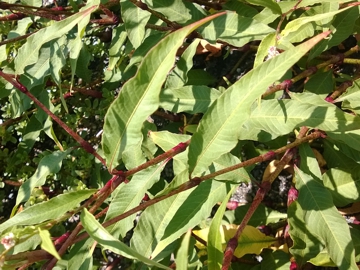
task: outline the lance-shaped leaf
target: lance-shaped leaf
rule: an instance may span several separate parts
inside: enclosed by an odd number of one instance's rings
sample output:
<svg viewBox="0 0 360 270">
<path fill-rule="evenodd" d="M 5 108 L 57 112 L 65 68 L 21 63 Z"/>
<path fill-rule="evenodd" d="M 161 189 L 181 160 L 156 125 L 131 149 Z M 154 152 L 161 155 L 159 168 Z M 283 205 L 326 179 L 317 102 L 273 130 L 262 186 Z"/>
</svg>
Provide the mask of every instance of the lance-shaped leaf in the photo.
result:
<svg viewBox="0 0 360 270">
<path fill-rule="evenodd" d="M 322 184 L 320 179 L 317 179 L 301 171 L 299 168 L 295 167 L 296 179 L 296 186 L 299 191 L 298 201 L 304 211 L 304 219 L 307 229 L 320 238 L 325 244 L 331 258 L 340 269 L 356 269 L 355 255 L 354 248 L 349 229 L 349 227 L 345 220 L 336 209 L 333 203 L 331 194 Z"/>
<path fill-rule="evenodd" d="M 353 7 L 348 7 L 339 10 L 316 15 L 312 16 L 307 16 L 301 17 L 292 21 L 287 24 L 284 30 L 282 30 L 281 34 L 282 36 L 286 36 L 292 32 L 298 31 L 299 28 L 304 25 L 311 22 L 315 22 L 330 18 L 332 18 L 337 14 L 342 12 Z"/>
<path fill-rule="evenodd" d="M 258 21 L 248 17 L 244 17 L 240 16 L 235 13 L 227 13 L 226 15 L 216 19 L 205 26 L 201 28 L 200 32 L 203 37 L 211 41 L 221 40 L 230 44 L 234 46 L 240 47 L 249 42 L 253 40 L 260 40 L 269 34 L 275 32 L 275 30 L 267 25 Z"/>
<path fill-rule="evenodd" d="M 115 253 L 131 259 L 136 259 L 149 265 L 156 266 L 161 269 L 170 269 L 170 268 L 149 259 L 138 253 L 132 249 L 124 243 L 120 242 L 117 238 L 113 237 L 95 218 L 92 214 L 87 211 L 85 208 L 80 217 L 83 225 L 85 229 L 93 239 L 94 239 L 101 245 L 107 249 Z"/>
<path fill-rule="evenodd" d="M 170 1 L 166 0 L 144 0 L 143 2 L 147 4 L 151 9 L 163 14 L 168 19 L 182 24 L 188 22 L 201 19 L 205 16 L 206 12 L 202 8 L 198 8 L 195 4 L 189 1 L 175 0 Z"/>
<path fill-rule="evenodd" d="M 177 255 L 175 260 L 176 264 L 176 268 L 179 270 L 184 270 L 188 269 L 188 257 L 190 240 L 191 234 L 191 230 L 188 230 L 188 231 L 183 238 L 179 249 L 178 250 Z"/>
<path fill-rule="evenodd" d="M 138 252 L 147 256 L 155 257 L 171 243 L 177 239 L 190 228 L 194 227 L 207 217 L 208 217 L 215 203 L 223 199 L 229 191 L 229 187 L 225 184 L 214 181 L 205 181 L 195 188 L 185 191 L 161 201 L 155 205 L 150 206 L 143 212 L 135 229 L 134 234 L 131 240 L 131 246 Z M 186 173 L 177 176 L 173 181 L 177 181 L 181 180 L 186 181 L 188 177 L 187 171 L 183 171 Z"/>
<path fill-rule="evenodd" d="M 251 4 L 266 7 L 268 8 L 275 13 L 281 15 L 282 13 L 281 9 L 278 3 L 274 1 L 260 0 L 247 0 L 245 1 Z"/>
<path fill-rule="evenodd" d="M 13 226 L 28 225 L 38 224 L 42 222 L 56 218 L 62 215 L 68 211 L 72 210 L 96 191 L 97 190 L 79 190 L 79 191 L 63 194 L 53 198 L 51 200 L 37 204 L 28 208 L 27 208 L 10 219 L 0 225 L 0 233 L 7 229 Z"/>
<path fill-rule="evenodd" d="M 24 68 L 29 65 L 36 63 L 38 59 L 39 51 L 43 44 L 54 39 L 58 38 L 67 33 L 77 24 L 87 17 L 90 16 L 91 12 L 95 10 L 98 6 L 93 6 L 89 8 L 78 13 L 63 20 L 54 23 L 48 27 L 42 29 L 37 32 L 29 37 L 24 45 L 19 49 L 17 57 L 15 59 L 15 68 L 16 74 L 20 74 L 24 73 Z"/>
<path fill-rule="evenodd" d="M 35 173 L 23 184 L 21 186 L 18 193 L 16 201 L 16 205 L 18 205 L 22 202 L 28 200 L 31 194 L 32 190 L 36 187 L 42 186 L 45 182 L 48 175 L 52 173 L 56 173 L 61 169 L 63 159 L 73 150 L 71 148 L 64 152 L 60 151 L 56 151 L 51 154 L 46 156 L 42 158 Z"/>
<path fill-rule="evenodd" d="M 157 165 L 146 169 L 134 175 L 129 183 L 120 186 L 118 191 L 111 202 L 109 209 L 106 216 L 106 220 L 108 220 L 135 207 L 140 204 L 142 199 L 149 188 L 155 183 L 159 180 L 161 171 L 162 171 L 164 165 L 162 166 Z M 118 237 L 119 234 L 124 238 L 126 234 L 133 226 L 133 221 L 136 215 L 134 214 L 121 220 L 114 225 L 111 229 L 111 233 L 114 237 Z"/>
<path fill-rule="evenodd" d="M 325 131 L 342 132 L 359 129 L 360 127 L 360 117 L 346 113 L 339 109 L 335 105 L 327 106 L 329 105 L 324 106 L 305 103 L 295 100 L 264 100 L 251 114 L 248 124 L 248 128 L 257 128 L 268 132 L 274 135 L 281 135 L 289 133 L 295 128 L 301 126 L 306 126 L 320 129 Z"/>
<path fill-rule="evenodd" d="M 207 245 L 208 259 L 208 263 L 209 269 L 220 269 L 223 259 L 223 254 L 221 237 L 221 233 L 219 229 L 221 226 L 222 219 L 226 209 L 226 205 L 236 188 L 235 184 L 226 197 L 225 197 L 217 211 L 211 223 L 209 230 Z"/>
<path fill-rule="evenodd" d="M 138 48 L 141 44 L 145 36 L 145 26 L 149 19 L 151 15 L 151 13 L 136 6 L 130 1 L 125 0 L 120 1 L 122 17 L 124 21 L 126 30 L 128 34 L 129 39 L 134 48 Z"/>
<path fill-rule="evenodd" d="M 290 228 L 289 232 L 292 240 L 293 240 L 293 245 L 290 250 L 291 254 L 295 257 L 297 265 L 301 269 L 306 262 L 317 255 L 324 248 L 323 244 L 317 235 L 314 234 L 306 225 L 304 219 L 305 211 L 301 207 L 298 201 L 294 201 L 288 208 L 288 220 Z"/>
<path fill-rule="evenodd" d="M 160 98 L 160 106 L 165 109 L 176 113 L 181 112 L 188 112 L 193 114 L 198 113 L 204 113 L 207 109 L 221 94 L 218 90 L 204 86 L 189 85 L 176 89 L 165 89 L 161 91 Z"/>
<path fill-rule="evenodd" d="M 199 175 L 206 170 L 209 165 L 218 157 L 223 154 L 230 151 L 236 144 L 240 135 L 239 132 L 241 126 L 248 118 L 250 114 L 250 108 L 253 102 L 276 80 L 282 77 L 285 72 L 295 63 L 313 46 L 323 38 L 327 36 L 330 32 L 325 32 L 304 43 L 283 53 L 278 56 L 263 63 L 240 79 L 237 83 L 233 84 L 230 88 L 213 103 L 201 121 L 196 133 L 193 136 L 189 148 L 189 168 L 193 175 Z"/>
<path fill-rule="evenodd" d="M 141 127 L 146 118 L 157 109 L 159 105 L 159 95 L 161 87 L 174 63 L 177 50 L 181 45 L 185 37 L 198 27 L 206 22 L 223 14 L 219 13 L 187 26 L 168 35 L 149 51 L 140 65 L 135 76 L 124 85 L 117 99 L 113 102 L 108 111 L 105 118 L 104 131 L 102 139 L 102 144 L 108 167 L 110 171 L 118 165 L 124 150 L 129 148 L 139 143 L 142 139 Z"/>
</svg>

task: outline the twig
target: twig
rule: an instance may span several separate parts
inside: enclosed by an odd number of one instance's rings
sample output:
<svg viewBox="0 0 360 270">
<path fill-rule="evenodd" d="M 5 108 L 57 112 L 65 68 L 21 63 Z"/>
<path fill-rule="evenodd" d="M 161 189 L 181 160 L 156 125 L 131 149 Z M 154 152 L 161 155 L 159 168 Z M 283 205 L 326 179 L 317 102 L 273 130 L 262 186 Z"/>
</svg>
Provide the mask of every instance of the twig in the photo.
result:
<svg viewBox="0 0 360 270">
<path fill-rule="evenodd" d="M 280 173 L 288 163 L 292 160 L 295 155 L 295 148 L 288 148 L 278 164 L 277 165 L 275 171 L 271 173 L 268 177 L 264 179 L 258 190 L 250 207 L 241 222 L 234 236 L 229 241 L 225 250 L 223 259 L 222 270 L 227 270 L 229 269 L 234 252 L 238 245 L 238 239 L 248 223 L 250 219 L 260 204 L 263 200 L 266 194 L 270 191 L 272 182 L 277 178 Z M 299 132 L 298 139 L 302 139 L 308 131 L 308 127 L 302 127 Z"/>
<path fill-rule="evenodd" d="M 140 205 L 102 224 L 105 227 L 109 226 L 133 214 L 145 209 L 150 206 L 158 202 L 177 194 L 190 189 L 197 186 L 202 182 L 207 180 L 212 179 L 216 176 L 222 174 L 235 170 L 239 168 L 251 165 L 260 162 L 272 159 L 278 154 L 283 153 L 288 150 L 301 144 L 315 139 L 323 136 L 322 132 L 316 131 L 302 138 L 298 139 L 294 142 L 289 144 L 274 151 L 269 152 L 260 156 L 250 159 L 246 161 L 211 174 L 200 177 L 196 177 L 184 183 L 174 190 L 165 195 L 160 196 L 147 201 Z M 75 243 L 84 239 L 89 235 L 87 233 L 83 233 L 77 237 L 74 241 Z"/>
<path fill-rule="evenodd" d="M 95 156 L 102 164 L 106 165 L 106 164 L 105 160 L 101 157 L 91 145 L 91 144 L 86 141 L 68 126 L 57 116 L 53 113 L 36 98 L 32 93 L 28 91 L 26 87 L 19 82 L 12 79 L 11 75 L 3 73 L 4 72 L 0 71 L 0 76 L 2 77 L 9 82 L 16 88 L 27 96 L 38 106 L 55 121 L 71 136 L 82 146 L 85 151 Z"/>
</svg>

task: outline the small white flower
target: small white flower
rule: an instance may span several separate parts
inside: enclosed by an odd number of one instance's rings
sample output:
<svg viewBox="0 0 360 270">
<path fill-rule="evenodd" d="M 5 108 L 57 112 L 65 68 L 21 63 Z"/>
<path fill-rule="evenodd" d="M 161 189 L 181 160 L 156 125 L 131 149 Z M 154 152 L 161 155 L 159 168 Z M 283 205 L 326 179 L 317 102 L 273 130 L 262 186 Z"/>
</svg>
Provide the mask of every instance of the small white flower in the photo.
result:
<svg viewBox="0 0 360 270">
<path fill-rule="evenodd" d="M 8 233 L 10 234 L 1 239 L 1 244 L 3 244 L 6 250 L 10 249 L 12 247 L 16 244 L 16 240 L 14 238 L 14 234 L 12 233 Z"/>
<path fill-rule="evenodd" d="M 274 46 L 270 46 L 270 48 L 268 50 L 268 54 L 266 58 L 265 57 L 265 61 L 266 61 L 280 54 L 277 50 L 278 49 Z"/>
</svg>

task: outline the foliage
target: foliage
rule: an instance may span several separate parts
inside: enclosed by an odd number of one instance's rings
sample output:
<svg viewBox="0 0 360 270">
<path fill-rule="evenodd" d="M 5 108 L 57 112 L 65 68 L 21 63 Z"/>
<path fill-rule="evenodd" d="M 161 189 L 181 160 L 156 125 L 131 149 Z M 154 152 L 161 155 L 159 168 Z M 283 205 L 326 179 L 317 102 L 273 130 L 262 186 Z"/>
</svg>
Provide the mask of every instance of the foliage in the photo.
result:
<svg viewBox="0 0 360 270">
<path fill-rule="evenodd" d="M 1 106 L 0 127 L 1 233 L 0 264 L 3 269 L 40 269 L 91 269 L 106 265 L 141 269 L 302 269 L 313 265 L 355 269 L 360 260 L 359 181 L 360 144 L 358 32 L 359 28 L 359 2 L 302 0 L 280 1 L 142 0 L 99 0 L 59 2 L 8 1 L 0 3 L 0 102 Z M 278 187 L 276 179 L 289 174 L 285 198 L 287 205 L 276 204 L 267 194 Z M 235 199 L 239 185 L 244 183 L 257 188 L 251 204 L 241 205 Z M 267 169 L 258 173 L 261 165 Z"/>
</svg>

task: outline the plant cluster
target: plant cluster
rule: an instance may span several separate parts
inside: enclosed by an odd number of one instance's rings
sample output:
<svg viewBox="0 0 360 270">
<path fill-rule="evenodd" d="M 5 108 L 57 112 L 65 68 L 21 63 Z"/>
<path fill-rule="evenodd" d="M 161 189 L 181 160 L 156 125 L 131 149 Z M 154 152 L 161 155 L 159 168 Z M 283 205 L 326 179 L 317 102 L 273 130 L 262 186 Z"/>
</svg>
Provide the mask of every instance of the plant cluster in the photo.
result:
<svg viewBox="0 0 360 270">
<path fill-rule="evenodd" d="M 94 269 L 103 266 L 134 269 L 309 269 L 318 266 L 357 269 L 360 258 L 360 174 L 360 72 L 358 55 L 359 1 L 310 0 L 271 1 L 265 0 L 98 0 L 59 2 L 32 0 L 0 1 L 0 180 L 1 185 L 0 264 L 2 269 Z M 274 181 L 285 172 L 290 176 L 287 204 L 280 208 L 263 201 L 274 186 Z M 232 197 L 241 183 L 250 183 L 258 189 L 251 203 L 242 205 Z M 266 167 L 261 180 L 253 177 L 256 163 Z"/>
</svg>

